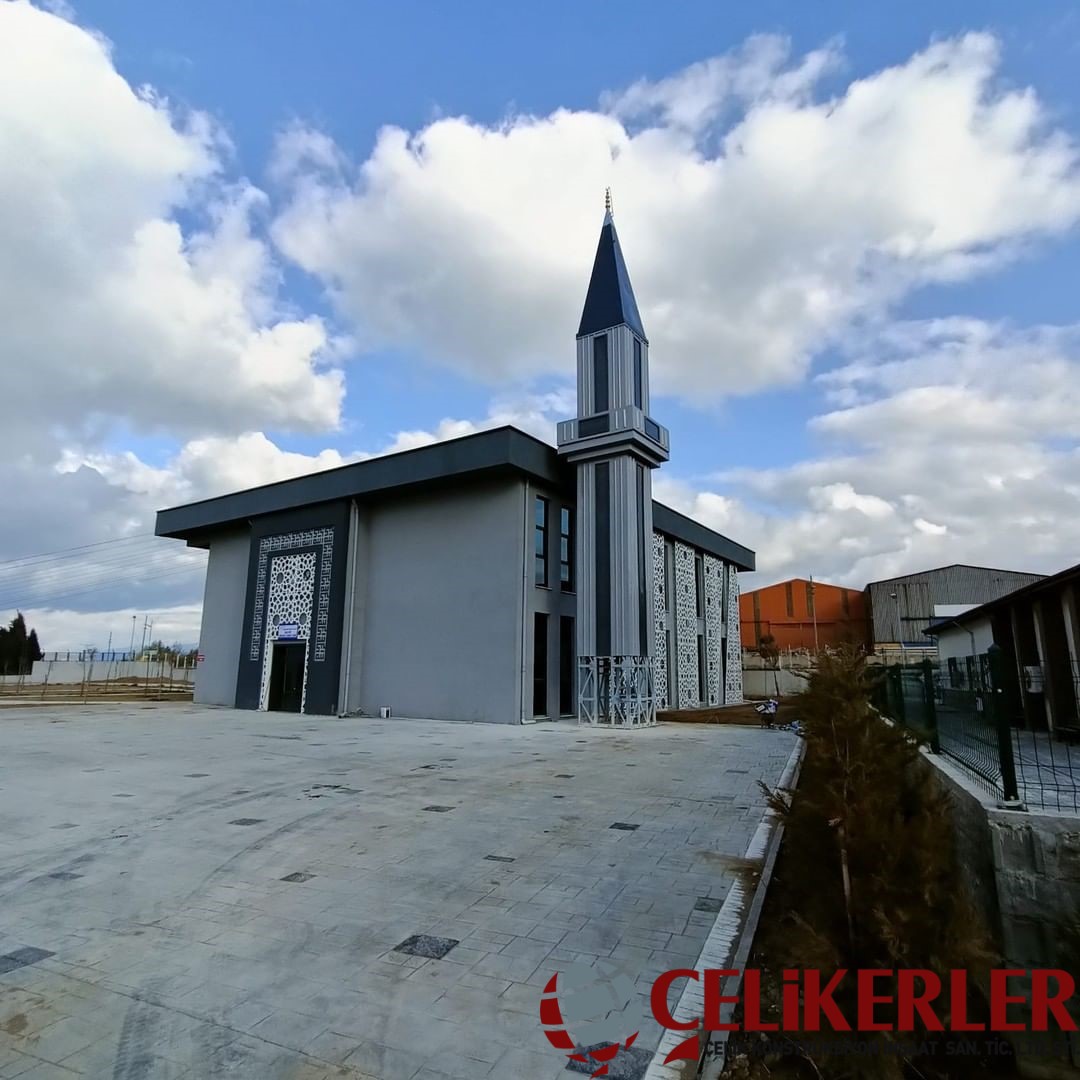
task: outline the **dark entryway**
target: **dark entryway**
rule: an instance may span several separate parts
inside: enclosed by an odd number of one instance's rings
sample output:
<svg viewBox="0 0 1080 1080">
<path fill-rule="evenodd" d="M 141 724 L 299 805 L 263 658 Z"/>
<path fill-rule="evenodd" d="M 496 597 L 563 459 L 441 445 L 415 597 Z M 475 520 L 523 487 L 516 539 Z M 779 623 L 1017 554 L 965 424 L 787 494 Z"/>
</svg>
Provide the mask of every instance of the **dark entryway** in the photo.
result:
<svg viewBox="0 0 1080 1080">
<path fill-rule="evenodd" d="M 574 678 L 576 662 L 576 643 L 574 618 L 570 616 L 560 616 L 559 688 L 559 711 L 562 716 L 572 715 L 577 712 L 574 696 Z"/>
<path fill-rule="evenodd" d="M 542 613 L 534 613 L 533 660 L 533 716 L 547 716 L 547 674 L 548 652 L 547 646 L 548 616 Z"/>
<path fill-rule="evenodd" d="M 268 700 L 268 711 L 300 712 L 302 703 L 306 649 L 306 642 L 274 642 Z"/>
</svg>

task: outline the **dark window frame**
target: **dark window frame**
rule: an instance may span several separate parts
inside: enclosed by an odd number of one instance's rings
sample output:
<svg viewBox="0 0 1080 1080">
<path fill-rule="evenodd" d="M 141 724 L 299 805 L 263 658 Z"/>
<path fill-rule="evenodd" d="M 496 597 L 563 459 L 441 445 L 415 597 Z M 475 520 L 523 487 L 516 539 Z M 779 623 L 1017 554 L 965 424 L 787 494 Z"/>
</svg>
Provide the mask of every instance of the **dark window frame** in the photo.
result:
<svg viewBox="0 0 1080 1080">
<path fill-rule="evenodd" d="M 549 500 L 544 496 L 536 495 L 534 506 L 534 583 L 536 587 L 548 587 L 549 582 L 548 569 L 548 558 L 549 552 L 548 533 L 550 514 Z"/>
<path fill-rule="evenodd" d="M 610 362 L 608 340 L 608 336 L 605 332 L 594 337 L 592 341 L 593 412 L 598 413 L 608 412 L 610 406 Z"/>
<path fill-rule="evenodd" d="M 704 634 L 699 633 L 696 638 L 698 675 L 698 688 L 699 704 L 708 704 L 707 673 L 707 661 Z"/>
<path fill-rule="evenodd" d="M 644 376 L 643 347 L 641 340 L 634 336 L 633 341 L 633 387 L 634 405 L 640 409 L 643 409 L 644 394 L 643 385 Z"/>
<path fill-rule="evenodd" d="M 575 582 L 574 578 L 575 560 L 574 543 L 575 545 L 573 509 L 563 505 L 560 509 L 560 573 L 559 578 L 561 591 L 571 593 L 575 591 Z"/>
<path fill-rule="evenodd" d="M 704 560 L 702 552 L 695 552 L 695 588 L 696 618 L 704 618 L 705 608 Z"/>
</svg>

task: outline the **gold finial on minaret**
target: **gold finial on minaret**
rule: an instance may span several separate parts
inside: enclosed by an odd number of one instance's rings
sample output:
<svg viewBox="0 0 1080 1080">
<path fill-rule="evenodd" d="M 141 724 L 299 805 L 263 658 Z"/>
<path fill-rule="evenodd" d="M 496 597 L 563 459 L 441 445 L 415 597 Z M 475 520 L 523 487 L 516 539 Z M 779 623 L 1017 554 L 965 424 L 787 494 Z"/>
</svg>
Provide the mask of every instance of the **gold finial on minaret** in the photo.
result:
<svg viewBox="0 0 1080 1080">
<path fill-rule="evenodd" d="M 606 186 L 605 191 L 605 210 L 608 215 L 611 215 L 613 211 L 611 188 Z"/>
</svg>

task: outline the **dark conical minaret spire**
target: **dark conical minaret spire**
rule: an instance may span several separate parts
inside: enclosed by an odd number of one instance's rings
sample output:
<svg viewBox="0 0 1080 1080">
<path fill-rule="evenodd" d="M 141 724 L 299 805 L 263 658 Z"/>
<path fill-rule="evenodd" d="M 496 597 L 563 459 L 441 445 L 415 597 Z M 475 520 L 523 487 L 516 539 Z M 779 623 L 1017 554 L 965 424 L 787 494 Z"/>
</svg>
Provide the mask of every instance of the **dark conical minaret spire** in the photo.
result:
<svg viewBox="0 0 1080 1080">
<path fill-rule="evenodd" d="M 605 196 L 605 213 L 577 337 L 578 417 L 559 424 L 559 452 L 577 468 L 577 620 L 579 717 L 583 722 L 633 728 L 655 722 L 653 691 L 654 624 L 653 599 L 653 541 L 651 471 L 668 458 L 668 431 L 650 417 L 648 344 L 613 221 L 610 188 Z"/>
<path fill-rule="evenodd" d="M 647 341 L 613 219 L 610 187 L 605 194 L 605 215 L 577 336 L 595 333 L 625 323 L 641 338 Z"/>
</svg>

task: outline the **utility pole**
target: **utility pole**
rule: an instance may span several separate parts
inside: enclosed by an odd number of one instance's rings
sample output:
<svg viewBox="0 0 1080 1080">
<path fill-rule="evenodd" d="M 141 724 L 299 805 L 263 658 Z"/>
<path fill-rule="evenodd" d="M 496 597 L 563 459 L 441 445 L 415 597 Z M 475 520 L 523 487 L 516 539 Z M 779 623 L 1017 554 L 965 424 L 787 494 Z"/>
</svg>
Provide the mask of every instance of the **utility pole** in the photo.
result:
<svg viewBox="0 0 1080 1080">
<path fill-rule="evenodd" d="M 150 624 L 148 616 L 144 616 L 144 622 L 140 648 L 140 654 L 145 650 L 147 633 L 148 628 Z"/>
<path fill-rule="evenodd" d="M 133 613 L 132 620 L 131 637 L 129 647 L 129 652 L 131 655 L 132 660 L 134 656 L 134 636 L 136 625 L 137 616 Z"/>
</svg>

